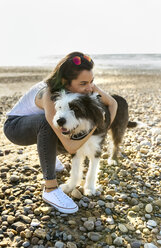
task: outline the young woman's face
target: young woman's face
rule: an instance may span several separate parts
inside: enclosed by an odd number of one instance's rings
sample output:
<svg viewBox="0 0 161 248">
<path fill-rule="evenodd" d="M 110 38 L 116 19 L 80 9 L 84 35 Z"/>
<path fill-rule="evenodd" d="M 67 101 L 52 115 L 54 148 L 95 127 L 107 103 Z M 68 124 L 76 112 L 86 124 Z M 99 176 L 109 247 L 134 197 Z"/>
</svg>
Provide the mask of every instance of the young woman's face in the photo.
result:
<svg viewBox="0 0 161 248">
<path fill-rule="evenodd" d="M 80 93 L 85 94 L 92 93 L 92 88 L 94 79 L 93 72 L 92 70 L 88 71 L 89 70 L 84 70 L 82 71 L 81 71 L 78 77 L 77 78 L 77 79 L 72 80 L 70 85 L 66 87 L 68 90 L 74 93 Z"/>
</svg>

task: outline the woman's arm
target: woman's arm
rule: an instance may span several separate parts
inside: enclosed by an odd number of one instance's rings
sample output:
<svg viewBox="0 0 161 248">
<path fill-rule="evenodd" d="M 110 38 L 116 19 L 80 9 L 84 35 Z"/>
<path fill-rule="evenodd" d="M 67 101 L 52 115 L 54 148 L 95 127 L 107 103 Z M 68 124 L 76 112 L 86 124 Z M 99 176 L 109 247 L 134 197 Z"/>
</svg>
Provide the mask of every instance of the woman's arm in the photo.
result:
<svg viewBox="0 0 161 248">
<path fill-rule="evenodd" d="M 54 116 L 56 112 L 55 109 L 54 102 L 50 99 L 51 95 L 49 91 L 47 90 L 44 94 L 42 100 L 42 106 L 45 111 L 45 115 L 48 122 L 64 146 L 65 149 L 71 154 L 77 153 L 75 152 L 90 138 L 94 131 L 95 131 L 96 127 L 92 129 L 92 131 L 84 138 L 80 140 L 72 140 L 68 137 L 64 136 L 59 129 L 54 126 L 53 121 Z"/>
<path fill-rule="evenodd" d="M 110 108 L 109 109 L 111 117 L 111 121 L 110 125 L 111 125 L 116 115 L 118 105 L 115 99 L 111 96 L 105 92 L 97 86 L 94 83 L 93 88 L 93 92 L 96 92 L 101 95 L 101 101 L 106 105 Z"/>
</svg>

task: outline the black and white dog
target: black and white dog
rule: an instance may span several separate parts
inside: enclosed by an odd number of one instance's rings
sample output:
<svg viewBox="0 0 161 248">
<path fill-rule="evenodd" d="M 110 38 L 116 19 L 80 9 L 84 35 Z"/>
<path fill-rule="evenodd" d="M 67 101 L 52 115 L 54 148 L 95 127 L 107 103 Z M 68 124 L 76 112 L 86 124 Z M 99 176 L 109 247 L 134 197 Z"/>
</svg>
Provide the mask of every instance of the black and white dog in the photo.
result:
<svg viewBox="0 0 161 248">
<path fill-rule="evenodd" d="M 68 135 L 71 139 L 78 140 L 84 137 L 96 126 L 97 128 L 87 142 L 80 147 L 74 155 L 72 161 L 72 165 L 70 178 L 66 184 L 59 185 L 63 191 L 67 193 L 73 190 L 77 186 L 81 184 L 83 169 L 83 162 L 87 156 L 90 162 L 88 171 L 86 177 L 86 181 L 84 187 L 84 195 L 92 195 L 96 193 L 96 185 L 97 175 L 99 167 L 99 159 L 100 159 L 103 142 L 105 138 L 110 125 L 110 115 L 108 107 L 101 103 L 99 95 L 95 93 L 90 95 L 80 94 L 74 93 L 70 93 L 63 91 L 52 98 L 55 102 L 56 113 L 54 117 L 53 122 L 56 127 L 61 129 L 63 135 Z M 112 153 L 108 161 L 111 164 L 117 164 L 117 156 L 119 144 L 121 143 L 126 127 L 135 127 L 138 123 L 128 121 L 128 105 L 125 99 L 117 95 L 113 95 L 113 98 L 117 101 L 118 105 L 117 113 L 115 118 L 110 128 L 112 133 L 113 147 Z M 59 144 L 57 149 L 62 151 L 62 146 L 63 145 Z"/>
</svg>

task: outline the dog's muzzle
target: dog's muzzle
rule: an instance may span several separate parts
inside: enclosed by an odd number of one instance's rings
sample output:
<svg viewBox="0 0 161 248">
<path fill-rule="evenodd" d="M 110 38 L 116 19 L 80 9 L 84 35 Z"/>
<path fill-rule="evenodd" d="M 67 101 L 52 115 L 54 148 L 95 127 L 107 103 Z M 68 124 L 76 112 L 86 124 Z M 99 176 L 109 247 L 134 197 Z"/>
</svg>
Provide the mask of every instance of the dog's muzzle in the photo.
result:
<svg viewBox="0 0 161 248">
<path fill-rule="evenodd" d="M 58 119 L 57 122 L 57 123 L 61 130 L 62 134 L 66 135 L 71 134 L 69 133 L 71 132 L 62 126 L 66 123 L 66 119 L 62 117 Z"/>
</svg>

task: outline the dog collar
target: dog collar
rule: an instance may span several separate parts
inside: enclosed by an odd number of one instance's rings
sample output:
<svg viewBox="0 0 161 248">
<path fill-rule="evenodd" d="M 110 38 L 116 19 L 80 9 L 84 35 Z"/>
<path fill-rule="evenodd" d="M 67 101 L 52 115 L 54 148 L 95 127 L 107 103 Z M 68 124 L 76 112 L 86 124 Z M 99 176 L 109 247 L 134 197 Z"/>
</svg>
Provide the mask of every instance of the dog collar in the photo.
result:
<svg viewBox="0 0 161 248">
<path fill-rule="evenodd" d="M 92 128 L 87 134 L 86 132 L 82 133 L 82 132 L 77 134 L 71 135 L 70 139 L 73 140 L 80 140 L 86 137 L 92 130 Z"/>
</svg>

